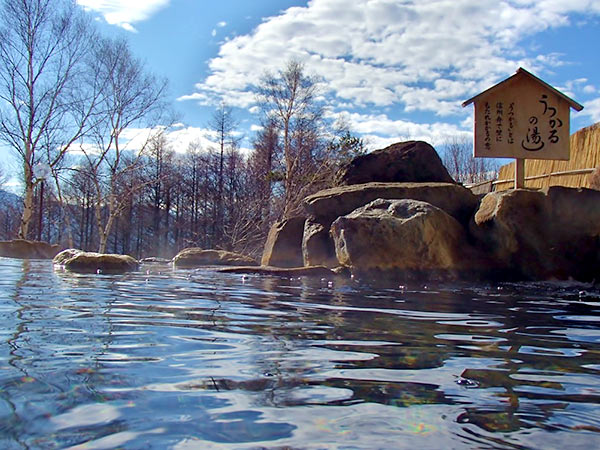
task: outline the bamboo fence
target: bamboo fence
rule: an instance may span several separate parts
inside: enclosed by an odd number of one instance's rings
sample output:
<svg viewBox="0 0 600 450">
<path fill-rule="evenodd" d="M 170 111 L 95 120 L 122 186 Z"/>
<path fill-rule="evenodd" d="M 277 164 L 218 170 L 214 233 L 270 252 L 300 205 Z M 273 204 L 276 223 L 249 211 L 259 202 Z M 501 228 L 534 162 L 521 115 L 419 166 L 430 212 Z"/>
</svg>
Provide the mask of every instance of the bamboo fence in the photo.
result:
<svg viewBox="0 0 600 450">
<path fill-rule="evenodd" d="M 600 122 L 589 127 L 583 128 L 570 136 L 570 160 L 566 161 L 550 160 L 537 160 L 529 159 L 525 160 L 525 188 L 543 188 L 556 185 L 579 188 L 590 186 L 589 175 L 595 167 L 600 167 Z M 514 185 L 515 162 L 500 167 L 498 178 L 493 184 L 496 191 L 512 189 Z"/>
</svg>

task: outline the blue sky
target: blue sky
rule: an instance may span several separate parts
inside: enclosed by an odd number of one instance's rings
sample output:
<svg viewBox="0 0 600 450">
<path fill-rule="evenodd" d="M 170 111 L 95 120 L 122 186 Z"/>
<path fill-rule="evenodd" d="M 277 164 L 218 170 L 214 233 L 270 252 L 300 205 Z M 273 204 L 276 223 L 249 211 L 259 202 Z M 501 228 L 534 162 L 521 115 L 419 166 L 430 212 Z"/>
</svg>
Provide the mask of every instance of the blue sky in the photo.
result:
<svg viewBox="0 0 600 450">
<path fill-rule="evenodd" d="M 184 150 L 190 141 L 197 139 L 210 146 L 210 134 L 205 129 L 215 106 L 223 101 L 235 107 L 247 148 L 258 123 L 252 89 L 266 70 L 277 71 L 291 58 L 304 62 L 307 71 L 322 78 L 327 114 L 333 118 L 343 115 L 356 133 L 365 137 L 373 150 L 401 140 L 423 139 L 438 147 L 451 136 L 472 136 L 472 107 L 461 108 L 462 102 L 512 74 L 520 67 L 527 69 L 585 106 L 583 112 L 571 113 L 573 131 L 600 121 L 600 59 L 597 52 L 600 39 L 600 0 L 283 0 L 129 0 L 76 0 L 95 19 L 104 33 L 127 35 L 134 51 L 155 74 L 169 79 L 172 104 L 179 113 L 182 122 L 169 135 L 176 150 Z"/>
</svg>

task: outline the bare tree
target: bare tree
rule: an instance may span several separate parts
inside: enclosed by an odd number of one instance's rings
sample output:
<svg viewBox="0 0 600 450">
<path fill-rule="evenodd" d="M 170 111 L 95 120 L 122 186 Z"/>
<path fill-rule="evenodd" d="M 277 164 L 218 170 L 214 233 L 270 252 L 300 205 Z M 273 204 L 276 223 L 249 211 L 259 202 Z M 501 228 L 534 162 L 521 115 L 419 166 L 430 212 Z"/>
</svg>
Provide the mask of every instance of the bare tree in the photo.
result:
<svg viewBox="0 0 600 450">
<path fill-rule="evenodd" d="M 218 146 L 217 153 L 218 160 L 217 175 L 217 187 L 214 211 L 215 215 L 213 221 L 215 241 L 216 245 L 221 245 L 224 232 L 224 166 L 227 152 L 236 148 L 238 143 L 234 136 L 234 132 L 238 124 L 233 115 L 232 108 L 225 103 L 221 103 L 214 113 L 208 127 L 216 133 Z"/>
<path fill-rule="evenodd" d="M 212 235 L 212 222 L 215 194 L 215 187 L 213 173 L 211 166 L 212 154 L 204 149 L 199 142 L 192 142 L 180 162 L 181 166 L 182 188 L 181 203 L 178 208 L 181 212 L 177 218 L 181 234 L 177 240 L 184 246 L 212 247 L 213 242 Z"/>
<path fill-rule="evenodd" d="M 312 184 L 307 169 L 313 170 L 314 152 L 319 142 L 319 136 L 323 119 L 323 111 L 318 99 L 319 90 L 317 80 L 313 77 L 306 75 L 302 64 L 296 61 L 290 61 L 285 68 L 276 74 L 266 73 L 261 79 L 257 94 L 257 100 L 266 118 L 265 122 L 273 124 L 277 129 L 281 140 L 284 171 L 284 208 L 283 215 L 287 217 L 293 214 L 297 208 L 302 196 L 299 191 Z"/>
<path fill-rule="evenodd" d="M 247 170 L 250 174 L 249 183 L 251 184 L 256 196 L 260 201 L 261 216 L 269 222 L 273 209 L 271 204 L 272 198 L 273 183 L 283 181 L 285 177 L 283 169 L 281 166 L 281 147 L 277 127 L 274 121 L 268 120 L 263 125 L 262 129 L 257 133 L 253 142 L 253 151 L 248 161 Z"/>
<path fill-rule="evenodd" d="M 90 27 L 73 3 L 60 0 L 6 0 L 2 3 L 0 38 L 0 139 L 10 146 L 17 154 L 22 164 L 22 179 L 24 187 L 23 212 L 18 237 L 27 238 L 30 223 L 34 208 L 34 186 L 42 180 L 34 176 L 33 169 L 37 163 L 45 163 L 51 168 L 58 164 L 73 143 L 85 133 L 92 111 L 96 92 L 89 92 L 82 80 L 82 70 L 90 45 Z"/>
<path fill-rule="evenodd" d="M 6 169 L 3 167 L 5 166 L 0 166 L 0 190 L 2 190 L 7 182 L 8 180 L 8 175 Z"/>
<path fill-rule="evenodd" d="M 495 160 L 488 158 L 475 158 L 473 155 L 473 150 L 471 141 L 465 138 L 455 138 L 448 139 L 443 146 L 443 155 L 442 159 L 445 166 L 450 174 L 457 182 L 466 183 L 475 183 L 483 181 L 495 179 L 498 171 L 498 165 Z"/>
<path fill-rule="evenodd" d="M 126 41 L 122 40 L 99 39 L 95 51 L 95 69 L 103 83 L 103 97 L 96 107 L 101 119 L 92 130 L 93 144 L 81 144 L 81 150 L 87 162 L 85 166 L 95 188 L 95 200 L 96 222 L 99 238 L 99 252 L 105 253 L 109 234 L 116 219 L 127 204 L 128 199 L 134 192 L 143 188 L 143 184 L 132 184 L 127 181 L 144 161 L 143 156 L 152 137 L 163 130 L 159 125 L 164 109 L 163 97 L 166 89 L 166 82 L 158 80 L 147 73 L 142 62 L 133 56 Z M 133 128 L 141 130 L 137 136 L 127 139 L 123 136 L 127 130 L 131 132 Z"/>
<path fill-rule="evenodd" d="M 152 216 L 151 229 L 153 234 L 150 245 L 153 255 L 164 256 L 167 252 L 170 220 L 171 200 L 171 192 L 174 185 L 174 178 L 175 173 L 172 161 L 174 156 L 174 152 L 170 147 L 164 134 L 158 134 L 150 141 L 146 167 L 144 169 L 144 179 L 143 183 L 148 185 L 147 193 L 147 197 L 149 201 L 149 208 L 152 212 Z"/>
</svg>

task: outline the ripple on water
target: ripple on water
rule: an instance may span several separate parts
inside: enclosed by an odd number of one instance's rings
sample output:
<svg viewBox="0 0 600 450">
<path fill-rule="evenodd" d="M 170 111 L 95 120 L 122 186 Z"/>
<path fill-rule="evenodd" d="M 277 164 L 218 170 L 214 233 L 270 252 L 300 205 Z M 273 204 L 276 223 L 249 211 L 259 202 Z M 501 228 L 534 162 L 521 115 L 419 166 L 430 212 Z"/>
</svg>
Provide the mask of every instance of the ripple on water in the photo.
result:
<svg viewBox="0 0 600 450">
<path fill-rule="evenodd" d="M 126 275 L 79 275 L 54 272 L 49 261 L 1 260 L 0 273 L 0 447 L 5 448 L 336 448 L 555 448 L 560 445 L 600 447 L 600 370 L 597 359 L 600 350 L 599 305 L 579 300 L 581 286 L 546 284 L 375 286 L 340 280 L 330 283 L 325 280 L 221 274 L 211 270 L 174 270 L 164 267 Z M 599 296 L 587 286 L 587 299 Z"/>
</svg>

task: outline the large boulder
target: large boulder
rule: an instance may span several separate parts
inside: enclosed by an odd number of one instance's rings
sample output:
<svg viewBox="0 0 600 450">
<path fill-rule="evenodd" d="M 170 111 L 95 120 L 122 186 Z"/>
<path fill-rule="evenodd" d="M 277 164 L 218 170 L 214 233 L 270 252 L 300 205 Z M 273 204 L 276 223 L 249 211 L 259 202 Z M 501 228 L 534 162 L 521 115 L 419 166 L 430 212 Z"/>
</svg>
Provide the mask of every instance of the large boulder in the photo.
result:
<svg viewBox="0 0 600 450">
<path fill-rule="evenodd" d="M 53 263 L 69 271 L 80 273 L 88 273 L 109 274 L 131 272 L 139 269 L 138 261 L 129 255 L 111 254 L 106 254 L 91 252 L 86 252 L 75 249 L 67 249 L 60 253 L 54 258 Z"/>
<path fill-rule="evenodd" d="M 409 199 L 418 200 L 429 203 L 441 209 L 459 221 L 462 225 L 467 225 L 479 203 L 478 197 L 468 189 L 456 184 L 446 183 L 367 183 L 349 186 L 341 186 L 320 191 L 305 198 L 304 203 L 305 209 L 322 224 L 328 225 L 338 217 L 343 216 L 376 199 Z"/>
<path fill-rule="evenodd" d="M 193 247 L 182 250 L 173 259 L 173 263 L 176 267 L 185 268 L 192 268 L 204 266 L 218 266 L 222 265 L 231 266 L 254 266 L 259 264 L 254 259 L 247 256 L 232 252 L 222 250 L 206 249 Z"/>
<path fill-rule="evenodd" d="M 268 235 L 263 252 L 261 261 L 261 265 L 277 267 L 303 267 L 302 242 L 305 218 L 303 217 L 294 217 L 285 220 L 276 222 L 271 228 Z"/>
<path fill-rule="evenodd" d="M 0 256 L 22 259 L 52 259 L 59 251 L 59 246 L 56 244 L 50 244 L 46 242 L 25 240 L 21 239 L 17 239 L 9 241 L 0 241 Z"/>
<path fill-rule="evenodd" d="M 490 193 L 484 197 L 471 228 L 472 233 L 483 248 L 511 273 L 513 277 L 535 280 L 560 279 L 572 278 L 584 281 L 589 281 L 600 278 L 600 191 L 554 186 L 541 191 L 522 189 Z"/>
<path fill-rule="evenodd" d="M 405 199 L 397 200 L 378 199 L 344 216 L 339 218 L 332 224 L 331 229 L 338 261 L 342 266 L 349 267 L 352 273 L 385 276 L 393 275 L 405 278 L 432 278 L 455 279 L 475 276 L 474 270 L 480 270 L 474 251 L 467 242 L 465 229 L 458 221 L 438 207 L 422 201 Z"/>
<path fill-rule="evenodd" d="M 455 183 L 444 166 L 439 156 L 433 147 L 426 142 L 418 141 L 408 141 L 395 144 L 380 150 L 356 157 L 352 161 L 340 168 L 335 177 L 335 185 L 350 185 L 374 182 L 436 182 Z"/>
</svg>

